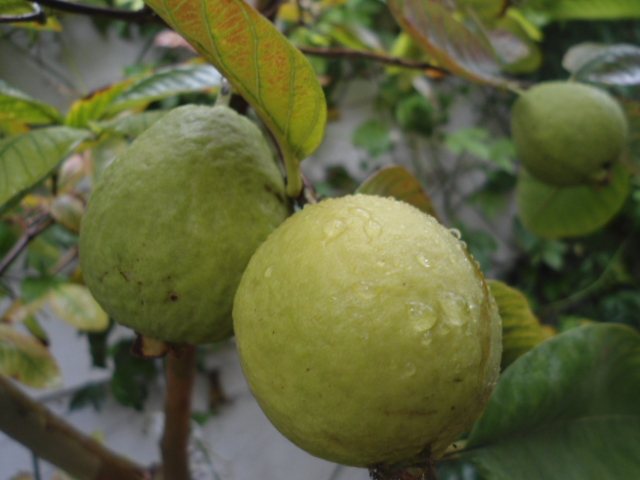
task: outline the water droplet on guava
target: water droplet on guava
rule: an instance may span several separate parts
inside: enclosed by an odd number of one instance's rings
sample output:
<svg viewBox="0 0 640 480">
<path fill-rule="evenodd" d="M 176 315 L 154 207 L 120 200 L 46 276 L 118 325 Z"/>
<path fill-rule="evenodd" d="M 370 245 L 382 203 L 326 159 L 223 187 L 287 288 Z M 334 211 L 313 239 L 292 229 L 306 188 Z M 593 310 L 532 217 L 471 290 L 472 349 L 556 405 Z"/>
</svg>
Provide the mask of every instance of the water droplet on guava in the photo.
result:
<svg viewBox="0 0 640 480">
<path fill-rule="evenodd" d="M 326 246 L 330 242 L 334 240 L 341 235 L 346 231 L 346 227 L 345 223 L 338 219 L 334 219 L 334 220 L 326 224 L 324 228 L 325 238 L 323 245 Z"/>
<path fill-rule="evenodd" d="M 274 266 L 270 266 L 264 273 L 264 277 L 267 278 L 271 277 L 271 276 L 273 272 Z"/>
<path fill-rule="evenodd" d="M 414 330 L 418 332 L 424 332 L 432 328 L 435 324 L 437 320 L 437 312 L 429 305 L 419 302 L 408 302 L 407 305 L 410 321 Z"/>
<path fill-rule="evenodd" d="M 426 268 L 431 268 L 431 264 L 429 258 L 425 255 L 426 254 L 420 253 L 416 255 L 416 258 L 420 264 Z"/>
<path fill-rule="evenodd" d="M 449 229 L 450 233 L 457 239 L 460 240 L 462 237 L 460 230 L 452 228 L 453 229 Z"/>
<path fill-rule="evenodd" d="M 416 373 L 417 368 L 415 364 L 412 362 L 407 362 L 404 367 L 404 370 L 401 377 L 406 378 L 412 376 Z"/>
<path fill-rule="evenodd" d="M 462 296 L 454 292 L 440 292 L 438 300 L 439 304 L 443 312 L 444 316 L 443 320 L 448 323 L 454 326 L 460 326 L 467 322 L 470 319 L 471 315 L 470 315 L 472 308 L 468 301 Z"/>
<path fill-rule="evenodd" d="M 377 238 L 381 233 L 382 229 L 380 225 L 376 222 L 372 220 L 370 220 L 364 224 L 364 230 L 367 236 L 371 239 Z"/>
<path fill-rule="evenodd" d="M 353 215 L 361 218 L 370 219 L 371 215 L 369 211 L 365 209 L 361 208 L 353 208 L 349 210 L 352 215 L 353 213 Z"/>
</svg>

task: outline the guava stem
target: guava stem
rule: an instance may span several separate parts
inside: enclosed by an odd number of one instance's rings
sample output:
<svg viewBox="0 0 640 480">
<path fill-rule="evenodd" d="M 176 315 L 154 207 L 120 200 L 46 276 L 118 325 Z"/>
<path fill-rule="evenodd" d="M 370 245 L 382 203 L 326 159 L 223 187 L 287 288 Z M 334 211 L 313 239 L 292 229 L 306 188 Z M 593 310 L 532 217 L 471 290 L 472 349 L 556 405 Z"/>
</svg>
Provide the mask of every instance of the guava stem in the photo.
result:
<svg viewBox="0 0 640 480">
<path fill-rule="evenodd" d="M 190 474 L 188 454 L 188 447 L 191 423 L 191 402 L 196 373 L 197 346 L 185 346 L 177 355 L 172 353 L 167 356 L 165 365 L 167 389 L 165 401 L 165 426 L 161 446 L 163 465 L 163 480 L 187 480 L 191 478 Z"/>
<path fill-rule="evenodd" d="M 290 153 L 283 149 L 285 166 L 287 175 L 287 181 L 286 192 L 288 197 L 294 199 L 299 197 L 302 191 L 304 186 L 301 173 L 300 162 Z"/>
<path fill-rule="evenodd" d="M 80 480 L 136 480 L 151 479 L 150 475 L 140 466 L 114 453 L 92 438 L 85 435 L 52 413 L 43 405 L 30 398 L 4 376 L 0 374 L 0 430 L 31 450 L 35 456 L 42 458 Z"/>
<path fill-rule="evenodd" d="M 223 77 L 222 80 L 220 90 L 216 99 L 214 106 L 224 106 L 229 107 L 233 93 L 233 87 L 231 83 L 227 79 Z"/>
</svg>

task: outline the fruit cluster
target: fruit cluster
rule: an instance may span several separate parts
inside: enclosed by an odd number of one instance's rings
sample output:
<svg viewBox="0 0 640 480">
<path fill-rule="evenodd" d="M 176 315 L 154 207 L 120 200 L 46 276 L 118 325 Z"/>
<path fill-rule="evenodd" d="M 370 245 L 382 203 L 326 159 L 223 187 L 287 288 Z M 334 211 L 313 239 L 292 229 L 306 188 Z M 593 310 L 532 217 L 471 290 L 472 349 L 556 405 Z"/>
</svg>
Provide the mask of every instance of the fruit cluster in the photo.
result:
<svg viewBox="0 0 640 480">
<path fill-rule="evenodd" d="M 90 199 L 82 225 L 80 251 L 86 283 L 102 306 L 117 321 L 149 337 L 175 343 L 205 343 L 225 339 L 235 333 L 242 366 L 250 386 L 266 415 L 285 436 L 314 455 L 345 464 L 370 467 L 404 462 L 410 465 L 436 460 L 480 415 L 498 378 L 501 352 L 501 320 L 494 300 L 477 265 L 457 235 L 417 209 L 397 200 L 367 195 L 353 195 L 309 205 L 292 216 L 281 175 L 257 126 L 225 107 L 188 107 L 175 109 L 141 135 L 101 178 Z"/>
</svg>

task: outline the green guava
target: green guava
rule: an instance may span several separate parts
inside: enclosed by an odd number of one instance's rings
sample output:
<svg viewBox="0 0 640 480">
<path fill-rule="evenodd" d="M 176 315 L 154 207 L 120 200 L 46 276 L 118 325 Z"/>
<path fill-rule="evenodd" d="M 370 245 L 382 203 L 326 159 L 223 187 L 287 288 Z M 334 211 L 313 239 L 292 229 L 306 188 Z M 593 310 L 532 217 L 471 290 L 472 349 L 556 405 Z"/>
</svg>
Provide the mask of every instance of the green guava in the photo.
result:
<svg viewBox="0 0 640 480">
<path fill-rule="evenodd" d="M 542 182 L 560 187 L 602 183 L 608 179 L 611 167 L 620 157 L 626 142 L 628 128 L 625 115 L 617 101 L 606 92 L 593 86 L 572 82 L 553 81 L 541 83 L 528 90 L 518 98 L 512 109 L 511 130 L 517 153 L 525 169 Z"/>
<path fill-rule="evenodd" d="M 224 340 L 232 335 L 232 310 L 233 298 L 242 273 L 255 249 L 291 212 L 285 193 L 283 177 L 261 132 L 250 120 L 223 106 L 210 107 L 189 105 L 174 109 L 141 134 L 113 164 L 108 167 L 90 196 L 80 231 L 80 259 L 85 281 L 97 301 L 114 320 L 152 338 L 178 343 L 198 344 Z"/>
<path fill-rule="evenodd" d="M 234 326 L 240 359 L 248 384 L 268 419 L 291 441 L 315 456 L 351 466 L 369 466 L 405 461 L 429 451 L 432 461 L 440 457 L 448 446 L 480 416 L 498 379 L 501 355 L 501 318 L 481 271 L 458 237 L 430 216 L 405 203 L 393 199 L 362 194 L 327 200 L 305 208 L 282 223 L 257 250 L 243 275 L 234 303 Z"/>
</svg>

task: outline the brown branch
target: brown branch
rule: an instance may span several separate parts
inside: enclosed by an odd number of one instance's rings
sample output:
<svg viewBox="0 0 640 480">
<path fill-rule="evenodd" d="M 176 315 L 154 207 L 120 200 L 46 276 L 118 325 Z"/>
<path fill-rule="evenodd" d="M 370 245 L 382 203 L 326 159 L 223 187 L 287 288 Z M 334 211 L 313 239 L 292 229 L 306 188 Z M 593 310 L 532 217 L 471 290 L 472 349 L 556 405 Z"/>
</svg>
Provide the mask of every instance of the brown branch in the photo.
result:
<svg viewBox="0 0 640 480">
<path fill-rule="evenodd" d="M 0 374 L 0 430 L 27 447 L 35 454 L 60 468 L 79 480 L 149 480 L 150 476 L 143 468 L 112 452 L 90 437 L 84 435 L 49 411 L 41 404 L 31 399 L 15 386 L 4 376 Z"/>
<path fill-rule="evenodd" d="M 63 12 L 91 16 L 120 20 L 136 23 L 155 23 L 164 24 L 165 22 L 152 11 L 148 6 L 136 11 L 121 9 L 100 7 L 73 1 L 61 0 L 37 0 L 38 4 Z"/>
<path fill-rule="evenodd" d="M 435 71 L 444 74 L 451 73 L 443 68 L 439 67 L 427 62 L 419 62 L 379 53 L 338 47 L 322 47 L 298 46 L 299 50 L 309 55 L 328 57 L 332 57 L 357 58 L 369 60 L 389 65 L 399 66 L 405 68 Z"/>
<path fill-rule="evenodd" d="M 186 346 L 178 353 L 171 353 L 166 358 L 166 368 L 167 390 L 165 404 L 165 425 L 163 437 L 161 441 L 161 448 L 163 463 L 163 480 L 189 480 L 190 476 L 188 453 L 188 447 L 191 423 L 191 401 L 196 372 L 197 346 Z"/>
<path fill-rule="evenodd" d="M 48 228 L 55 223 L 53 219 L 48 212 L 41 215 L 28 226 L 22 236 L 0 262 L 0 276 L 5 272 L 28 245 L 31 241 Z"/>
</svg>

